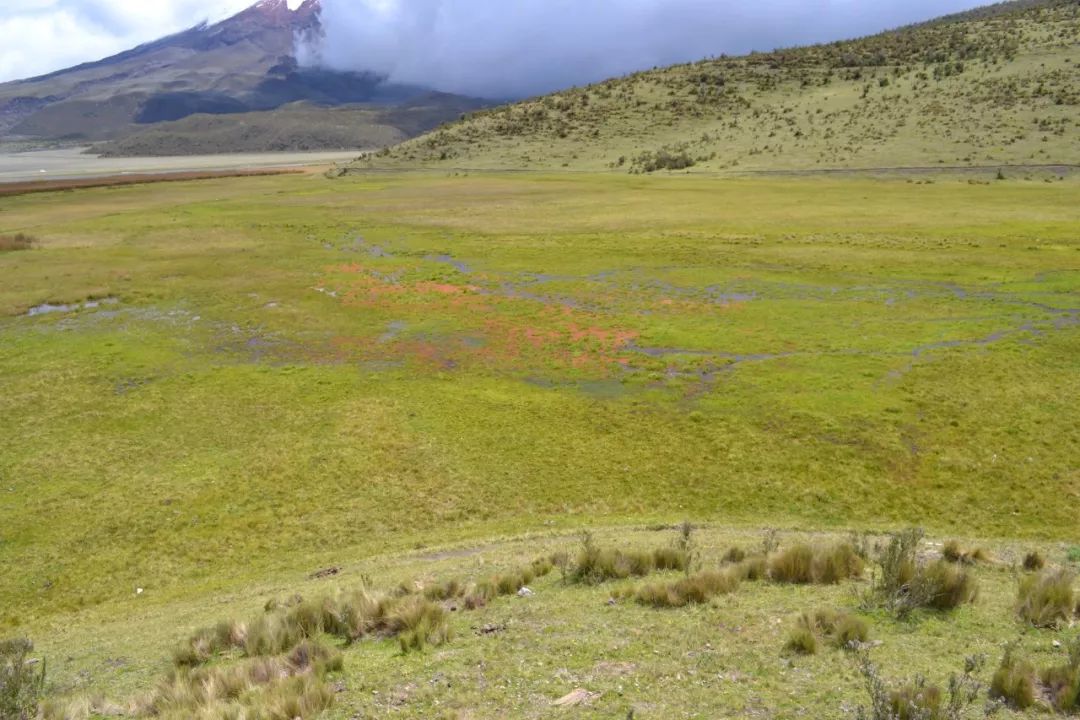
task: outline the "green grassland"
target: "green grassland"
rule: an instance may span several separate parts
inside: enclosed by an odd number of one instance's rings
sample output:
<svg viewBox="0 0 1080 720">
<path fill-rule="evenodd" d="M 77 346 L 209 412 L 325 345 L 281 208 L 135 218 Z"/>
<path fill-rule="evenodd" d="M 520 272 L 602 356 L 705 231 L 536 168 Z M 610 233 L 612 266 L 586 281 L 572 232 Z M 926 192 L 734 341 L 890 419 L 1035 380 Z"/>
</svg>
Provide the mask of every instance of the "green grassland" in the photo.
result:
<svg viewBox="0 0 1080 720">
<path fill-rule="evenodd" d="M 1066 0 L 1008 3 L 858 40 L 730 58 L 724 57 L 641 73 L 477 113 L 424 136 L 361 159 L 356 167 L 561 168 L 645 173 L 660 170 L 733 173 L 862 168 L 1080 164 L 1080 130 L 1077 107 L 1080 102 L 1080 7 Z"/>
<path fill-rule="evenodd" d="M 1075 181 L 878 180 L 846 178 L 732 179 L 603 175 L 380 173 L 334 180 L 304 175 L 101 189 L 6 199 L 0 212 L 0 235 L 33 235 L 33 247 L 0 252 L 0 628 L 33 637 L 49 659 L 57 691 L 75 688 L 122 696 L 150 686 L 168 664 L 169 649 L 195 627 L 256 611 L 269 598 L 327 584 L 303 579 L 323 566 L 344 566 L 343 583 L 471 576 L 575 545 L 573 532 L 595 526 L 605 542 L 643 545 L 670 540 L 634 528 L 689 519 L 706 523 L 704 562 L 729 543 L 757 543 L 762 526 L 842 533 L 923 524 L 938 536 L 982 537 L 1002 562 L 979 569 L 984 600 L 951 616 L 927 615 L 913 624 L 876 617 L 881 663 L 893 675 L 925 670 L 942 683 L 968 652 L 989 652 L 1024 629 L 1012 616 L 1012 563 L 1029 544 L 1058 564 L 1077 537 L 1080 375 L 1079 191 Z M 552 576 L 537 583 L 535 599 L 500 599 L 481 612 L 452 616 L 456 639 L 442 648 L 402 657 L 394 642 L 368 641 L 348 650 L 335 717 L 545 717 L 552 701 L 578 686 L 602 693 L 584 717 L 619 717 L 836 716 L 861 695 L 852 660 L 832 650 L 798 663 L 780 654 L 793 612 L 823 604 L 853 606 L 852 589 L 750 586 L 698 608 L 662 611 L 605 603 L 611 589 L 567 587 Z M 1024 641 L 1047 657 L 1066 634 L 1039 631 Z M 471 629 L 507 625 L 491 637 Z"/>
</svg>

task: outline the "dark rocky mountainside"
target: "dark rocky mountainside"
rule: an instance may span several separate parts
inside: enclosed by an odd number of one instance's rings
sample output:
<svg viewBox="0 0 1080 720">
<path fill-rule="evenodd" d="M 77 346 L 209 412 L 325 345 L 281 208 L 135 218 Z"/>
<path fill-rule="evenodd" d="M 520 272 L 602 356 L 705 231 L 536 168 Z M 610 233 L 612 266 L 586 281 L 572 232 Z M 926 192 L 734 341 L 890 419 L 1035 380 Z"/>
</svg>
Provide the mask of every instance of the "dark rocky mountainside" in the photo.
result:
<svg viewBox="0 0 1080 720">
<path fill-rule="evenodd" d="M 220 23 L 201 25 L 105 59 L 42 76 L 0 85 L 0 139 L 31 139 L 87 142 L 125 138 L 161 123 L 176 121 L 198 114 L 222 116 L 274 110 L 298 102 L 327 107 L 358 104 L 392 108 L 430 95 L 426 89 L 391 85 L 375 74 L 334 72 L 300 67 L 295 56 L 295 40 L 320 31 L 320 0 L 308 0 L 293 11 L 284 0 L 264 0 Z M 462 99 L 453 97 L 440 121 L 456 118 Z"/>
</svg>

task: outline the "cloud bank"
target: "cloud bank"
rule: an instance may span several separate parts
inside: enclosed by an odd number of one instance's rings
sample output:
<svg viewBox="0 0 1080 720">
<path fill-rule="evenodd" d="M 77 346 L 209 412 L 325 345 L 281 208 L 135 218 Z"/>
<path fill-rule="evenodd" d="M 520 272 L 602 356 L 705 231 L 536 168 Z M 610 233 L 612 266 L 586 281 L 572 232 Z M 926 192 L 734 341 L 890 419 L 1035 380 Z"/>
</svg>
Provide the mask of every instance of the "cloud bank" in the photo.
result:
<svg viewBox="0 0 1080 720">
<path fill-rule="evenodd" d="M 300 49 L 301 62 L 342 70 L 369 70 L 385 74 L 393 81 L 423 85 L 445 91 L 495 98 L 521 97 L 592 82 L 638 70 L 708 57 L 854 37 L 985 4 L 985 0 L 322 0 L 325 35 L 321 42 Z"/>
</svg>

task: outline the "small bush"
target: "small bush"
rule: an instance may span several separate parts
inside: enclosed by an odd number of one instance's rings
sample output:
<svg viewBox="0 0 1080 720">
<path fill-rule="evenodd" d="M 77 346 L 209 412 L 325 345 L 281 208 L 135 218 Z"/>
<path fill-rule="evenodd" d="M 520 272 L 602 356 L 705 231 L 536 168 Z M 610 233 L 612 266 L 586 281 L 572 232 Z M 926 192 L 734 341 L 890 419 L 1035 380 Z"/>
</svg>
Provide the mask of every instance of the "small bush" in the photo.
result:
<svg viewBox="0 0 1080 720">
<path fill-rule="evenodd" d="M 1044 571 L 1037 575 L 1030 575 L 1021 579 L 1016 607 L 1018 615 L 1025 621 L 1036 627 L 1045 628 L 1056 627 L 1067 620 L 1075 611 L 1075 596 L 1073 588 L 1075 577 L 1069 570 Z"/>
<path fill-rule="evenodd" d="M 1044 557 L 1037 551 L 1033 551 L 1026 554 L 1023 563 L 1023 567 L 1026 571 L 1033 572 L 1039 571 L 1045 568 L 1046 562 Z"/>
<path fill-rule="evenodd" d="M 709 570 L 671 583 L 654 583 L 643 586 L 635 594 L 636 601 L 642 604 L 657 608 L 677 608 L 692 604 L 703 604 L 718 595 L 731 593 L 738 589 L 739 581 L 737 573 L 730 571 Z"/>
<path fill-rule="evenodd" d="M 1075 546 L 1069 548 L 1066 554 L 1066 558 L 1068 562 L 1076 563 L 1080 563 L 1080 546 Z"/>
<path fill-rule="evenodd" d="M 849 544 L 840 544 L 828 548 L 812 547 L 805 545 L 796 545 L 775 556 L 769 563 L 769 577 L 778 582 L 798 584 L 836 584 L 842 580 L 861 576 L 864 567 L 861 559 Z"/>
<path fill-rule="evenodd" d="M 11 252 L 32 249 L 36 244 L 36 240 L 32 237 L 23 233 L 18 233 L 13 235 L 0 235 L 0 252 Z"/>
<path fill-rule="evenodd" d="M 7 720 L 28 720 L 37 717 L 39 699 L 43 689 L 45 677 L 45 666 L 42 662 L 40 670 L 31 664 L 28 656 L 33 650 L 32 642 L 24 639 L 0 641 L 0 718 Z"/>
<path fill-rule="evenodd" d="M 917 551 L 923 537 L 922 529 L 910 529 L 894 535 L 879 559 L 880 571 L 865 605 L 883 606 L 902 619 L 918 608 L 949 610 L 966 603 L 974 602 L 978 595 L 977 579 L 965 569 L 942 559 L 921 567 L 917 564 Z"/>
<path fill-rule="evenodd" d="M 879 558 L 881 572 L 876 590 L 883 598 L 894 598 L 901 594 L 914 577 L 917 567 L 917 551 L 925 533 L 919 528 L 912 528 L 894 535 Z"/>
<path fill-rule="evenodd" d="M 1035 701 L 1035 684 L 1037 675 L 1034 666 L 1027 662 L 1018 660 L 1015 656 L 1011 646 L 1006 652 L 1001 665 L 994 675 L 990 687 L 990 697 L 1000 700 L 1013 707 L 1023 710 L 1032 706 Z"/>
<path fill-rule="evenodd" d="M 864 650 L 859 657 L 860 670 L 865 680 L 871 703 L 869 708 L 861 706 L 855 712 L 855 720 L 960 720 L 968 716 L 968 708 L 978 700 L 981 686 L 974 676 L 982 668 L 983 658 L 967 658 L 963 675 L 955 674 L 950 678 L 947 693 L 920 676 L 897 687 L 890 687 Z"/>
</svg>

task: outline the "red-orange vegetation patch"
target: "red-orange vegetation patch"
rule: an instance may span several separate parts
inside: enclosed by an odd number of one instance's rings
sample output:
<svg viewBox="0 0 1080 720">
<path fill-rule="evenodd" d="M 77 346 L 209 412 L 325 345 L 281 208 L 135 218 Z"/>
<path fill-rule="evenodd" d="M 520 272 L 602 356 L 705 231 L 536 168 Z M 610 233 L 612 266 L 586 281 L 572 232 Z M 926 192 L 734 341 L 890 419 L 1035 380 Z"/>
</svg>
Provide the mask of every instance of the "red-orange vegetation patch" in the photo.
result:
<svg viewBox="0 0 1080 720">
<path fill-rule="evenodd" d="M 92 178 L 33 181 L 5 183 L 0 183 L 0 197 L 72 190 L 170 182 L 178 182 L 230 178 L 258 177 L 291 174 L 306 174 L 303 169 L 282 169 L 182 172 L 112 176 Z"/>
</svg>

